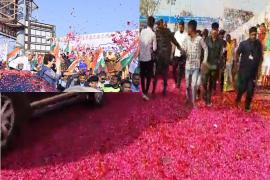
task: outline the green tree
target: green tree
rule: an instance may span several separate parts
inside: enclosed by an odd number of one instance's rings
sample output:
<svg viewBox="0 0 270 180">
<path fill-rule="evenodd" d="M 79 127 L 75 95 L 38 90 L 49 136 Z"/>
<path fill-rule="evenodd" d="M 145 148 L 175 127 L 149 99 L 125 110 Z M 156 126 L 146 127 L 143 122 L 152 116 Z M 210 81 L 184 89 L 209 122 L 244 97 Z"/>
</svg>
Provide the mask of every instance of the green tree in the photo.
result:
<svg viewBox="0 0 270 180">
<path fill-rule="evenodd" d="M 145 17 L 152 16 L 153 16 L 155 12 L 158 9 L 156 8 L 160 5 L 160 1 L 162 0 L 141 0 L 140 3 L 140 14 L 143 16 L 147 16 Z M 166 0 L 167 2 L 167 4 L 175 5 L 176 0 Z"/>
<path fill-rule="evenodd" d="M 142 16 L 146 16 L 146 17 L 154 15 L 154 13 L 160 2 L 160 0 L 141 0 L 140 3 L 140 13 Z"/>
</svg>

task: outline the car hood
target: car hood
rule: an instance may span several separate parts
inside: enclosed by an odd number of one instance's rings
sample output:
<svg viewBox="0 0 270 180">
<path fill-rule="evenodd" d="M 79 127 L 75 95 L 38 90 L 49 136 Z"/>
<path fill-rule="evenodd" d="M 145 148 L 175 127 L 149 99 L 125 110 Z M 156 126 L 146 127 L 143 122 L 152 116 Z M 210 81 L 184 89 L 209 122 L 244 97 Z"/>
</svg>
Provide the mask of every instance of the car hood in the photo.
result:
<svg viewBox="0 0 270 180">
<path fill-rule="evenodd" d="M 91 93 L 102 92 L 102 91 L 89 87 L 74 86 L 74 87 L 69 88 L 64 91 L 65 92 L 90 92 Z"/>
</svg>

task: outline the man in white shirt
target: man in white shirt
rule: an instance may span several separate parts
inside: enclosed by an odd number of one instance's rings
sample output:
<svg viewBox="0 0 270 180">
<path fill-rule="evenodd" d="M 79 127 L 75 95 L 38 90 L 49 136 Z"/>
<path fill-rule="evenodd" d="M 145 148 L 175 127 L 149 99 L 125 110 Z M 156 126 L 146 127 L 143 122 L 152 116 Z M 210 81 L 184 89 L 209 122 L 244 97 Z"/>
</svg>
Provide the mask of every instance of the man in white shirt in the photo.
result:
<svg viewBox="0 0 270 180">
<path fill-rule="evenodd" d="M 25 71 L 29 71 L 33 70 L 31 68 L 31 61 L 33 60 L 34 54 L 32 51 L 26 51 L 25 54 L 25 56 L 22 56 L 10 61 L 9 63 L 9 67 L 13 69 L 21 70 Z"/>
<path fill-rule="evenodd" d="M 174 58 L 173 65 L 173 73 L 177 89 L 178 88 L 180 88 L 181 82 L 185 74 L 185 64 L 186 58 L 185 54 L 182 54 L 180 50 L 177 48 L 175 48 Z M 178 25 L 178 29 L 175 34 L 174 36 L 177 41 L 182 48 L 184 40 L 188 37 L 188 35 L 185 31 L 185 25 L 184 21 L 180 21 Z"/>
<path fill-rule="evenodd" d="M 148 93 L 151 82 L 151 80 L 153 76 L 153 64 L 152 55 L 157 49 L 157 44 L 156 35 L 153 30 L 154 25 L 155 21 L 154 17 L 150 16 L 147 23 L 148 24 L 147 28 L 142 30 L 140 36 L 140 54 L 139 59 L 140 65 L 141 85 L 142 87 L 143 97 L 145 100 L 149 100 Z"/>
<path fill-rule="evenodd" d="M 204 62 L 206 62 L 208 57 L 208 50 L 207 46 L 202 37 L 198 36 L 196 31 L 197 29 L 197 23 L 195 20 L 191 20 L 188 24 L 188 34 L 189 36 L 185 39 L 183 44 L 183 48 L 186 53 L 187 58 L 186 63 L 185 69 L 186 83 L 186 93 L 187 99 L 186 103 L 190 103 L 191 102 L 194 107 L 196 107 L 195 103 L 197 90 L 197 82 L 198 80 L 201 63 L 202 48 L 204 51 Z M 191 94 L 192 91 L 192 96 Z"/>
</svg>

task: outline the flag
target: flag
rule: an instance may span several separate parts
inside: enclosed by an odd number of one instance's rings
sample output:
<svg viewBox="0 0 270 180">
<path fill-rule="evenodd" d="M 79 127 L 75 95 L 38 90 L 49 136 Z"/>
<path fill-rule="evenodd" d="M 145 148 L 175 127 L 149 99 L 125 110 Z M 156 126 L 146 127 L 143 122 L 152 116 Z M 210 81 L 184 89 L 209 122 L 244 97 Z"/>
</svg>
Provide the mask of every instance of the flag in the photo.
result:
<svg viewBox="0 0 270 180">
<path fill-rule="evenodd" d="M 103 56 L 103 50 L 104 49 L 100 48 L 98 49 L 94 52 L 93 59 L 92 67 L 90 68 L 94 69 L 96 67 L 98 60 L 102 53 Z"/>
<path fill-rule="evenodd" d="M 59 56 L 60 48 L 59 43 L 58 43 L 55 48 L 53 52 L 54 56 L 57 57 Z"/>
<path fill-rule="evenodd" d="M 129 53 L 125 55 L 120 61 L 120 62 L 122 66 L 122 68 L 124 68 L 128 66 L 132 61 L 134 56 L 134 53 Z"/>
<path fill-rule="evenodd" d="M 60 56 L 59 55 L 60 49 L 59 41 L 58 43 L 57 39 L 54 38 L 52 43 L 51 46 L 51 51 L 50 49 L 51 53 L 52 54 L 56 57 Z"/>
<path fill-rule="evenodd" d="M 7 62 L 9 62 L 17 58 L 18 56 L 19 58 L 20 52 L 21 49 L 17 47 L 18 48 L 13 49 L 7 56 Z"/>
<path fill-rule="evenodd" d="M 50 51 L 53 52 L 56 46 L 56 44 L 54 42 L 52 45 L 51 43 Z"/>
<path fill-rule="evenodd" d="M 95 73 L 99 73 L 98 72 L 100 68 L 104 68 L 105 66 L 105 60 L 104 56 L 103 52 L 104 54 L 103 50 L 100 50 L 100 52 L 97 60 L 96 63 L 94 71 Z"/>
<path fill-rule="evenodd" d="M 77 66 L 78 66 L 79 60 L 74 60 L 67 70 L 67 72 L 73 73 Z"/>
<path fill-rule="evenodd" d="M 139 63 L 138 61 L 134 59 L 133 61 L 132 59 L 132 63 L 131 61 L 129 68 L 129 72 L 132 74 L 136 73 L 137 69 L 138 69 Z"/>
<path fill-rule="evenodd" d="M 54 37 L 52 40 L 51 48 L 50 46 L 50 51 L 53 52 L 56 47 L 56 41 Z"/>
<path fill-rule="evenodd" d="M 70 51 L 69 44 L 69 40 L 68 43 L 64 51 L 66 53 L 68 53 Z"/>
<path fill-rule="evenodd" d="M 268 32 L 267 45 L 267 49 L 270 50 L 270 31 Z"/>
</svg>

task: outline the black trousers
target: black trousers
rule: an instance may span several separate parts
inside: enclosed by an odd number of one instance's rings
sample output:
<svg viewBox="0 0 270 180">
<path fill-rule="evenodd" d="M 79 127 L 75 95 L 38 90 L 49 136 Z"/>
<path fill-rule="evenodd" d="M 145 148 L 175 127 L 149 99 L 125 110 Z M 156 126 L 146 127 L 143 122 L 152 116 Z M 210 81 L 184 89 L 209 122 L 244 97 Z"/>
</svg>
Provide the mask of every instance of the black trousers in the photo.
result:
<svg viewBox="0 0 270 180">
<path fill-rule="evenodd" d="M 147 95 L 150 87 L 152 76 L 153 78 L 153 61 L 149 61 L 147 62 L 140 62 L 140 70 L 141 82 L 142 90 L 143 94 Z"/>
<path fill-rule="evenodd" d="M 220 88 L 221 92 L 223 92 L 224 86 L 224 75 L 225 71 L 224 69 L 224 65 L 219 65 L 219 66 L 216 73 L 215 77 L 214 86 L 213 84 L 213 88 L 215 91 L 217 87 L 216 86 L 218 80 L 220 84 Z"/>
<path fill-rule="evenodd" d="M 210 104 L 211 102 L 212 93 L 213 87 L 215 83 L 216 79 L 216 75 L 217 71 L 215 70 L 211 70 L 209 69 L 205 71 L 203 75 L 204 76 L 203 79 L 203 85 L 205 93 L 204 95 L 204 99 L 206 103 L 206 104 Z"/>
<path fill-rule="evenodd" d="M 166 58 L 162 60 L 158 60 L 155 64 L 156 68 L 155 69 L 155 73 L 153 83 L 153 89 L 152 93 L 154 94 L 155 93 L 158 79 L 158 76 L 161 75 L 163 79 L 163 93 L 166 93 L 167 87 L 169 66 L 169 59 L 171 58 Z"/>
<path fill-rule="evenodd" d="M 249 75 L 248 73 L 240 73 L 238 74 L 237 89 L 237 100 L 236 98 L 237 103 L 241 102 L 242 97 L 245 92 L 246 92 L 245 108 L 248 109 L 250 109 L 250 104 L 251 106 L 252 99 L 254 95 L 255 85 L 256 81 L 254 77 Z"/>
<path fill-rule="evenodd" d="M 174 57 L 173 62 L 173 74 L 175 82 L 177 87 L 180 87 L 181 83 L 181 81 L 185 76 L 185 63 L 186 59 L 185 56 L 180 56 L 182 57 Z"/>
</svg>

